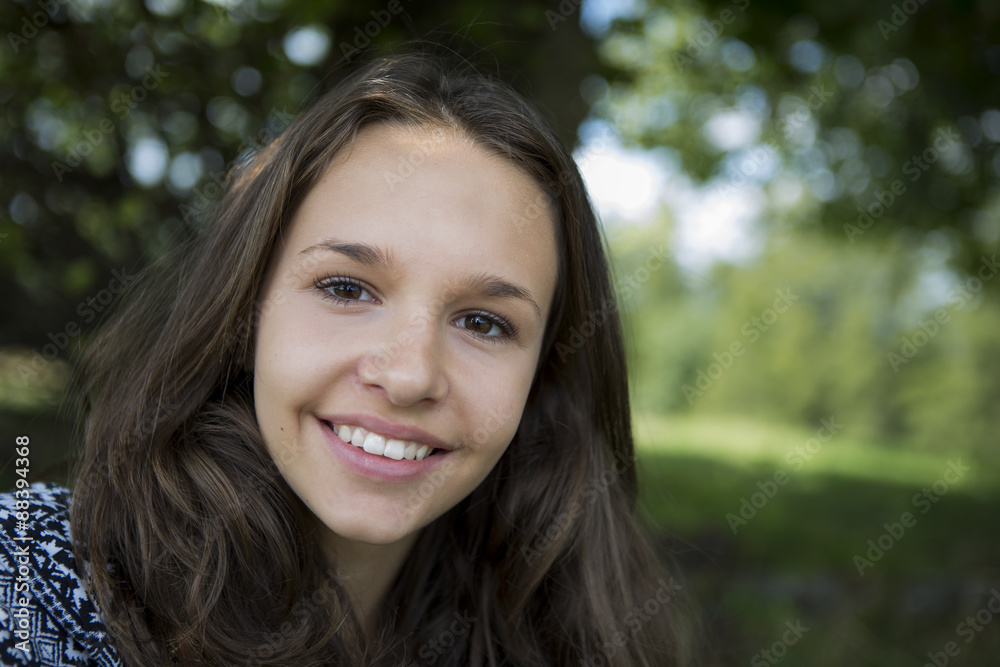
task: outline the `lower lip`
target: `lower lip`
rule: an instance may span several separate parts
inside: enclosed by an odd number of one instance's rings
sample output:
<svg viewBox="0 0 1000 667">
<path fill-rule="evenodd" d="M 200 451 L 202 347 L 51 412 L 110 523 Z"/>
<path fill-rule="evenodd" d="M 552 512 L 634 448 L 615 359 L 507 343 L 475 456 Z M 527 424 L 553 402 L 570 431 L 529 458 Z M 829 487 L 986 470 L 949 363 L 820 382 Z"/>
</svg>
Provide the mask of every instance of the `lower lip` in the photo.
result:
<svg viewBox="0 0 1000 667">
<path fill-rule="evenodd" d="M 395 460 L 379 455 L 369 454 L 361 448 L 345 442 L 334 433 L 330 425 L 322 420 L 317 420 L 321 431 L 330 444 L 336 456 L 346 468 L 358 475 L 379 481 L 404 483 L 422 480 L 434 470 L 441 466 L 443 462 L 452 452 L 440 450 L 432 456 L 419 460 Z"/>
</svg>

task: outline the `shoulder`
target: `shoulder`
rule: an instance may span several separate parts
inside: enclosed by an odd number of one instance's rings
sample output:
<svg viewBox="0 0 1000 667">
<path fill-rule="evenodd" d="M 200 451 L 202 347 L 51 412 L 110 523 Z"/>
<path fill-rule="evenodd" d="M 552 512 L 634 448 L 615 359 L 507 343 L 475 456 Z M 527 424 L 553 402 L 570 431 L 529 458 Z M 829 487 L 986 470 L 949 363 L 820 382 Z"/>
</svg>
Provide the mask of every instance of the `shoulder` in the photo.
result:
<svg viewBox="0 0 1000 667">
<path fill-rule="evenodd" d="M 72 491 L 52 483 L 36 483 L 0 495 L 0 664 L 45 667 L 52 665 L 117 667 L 122 664 L 110 644 L 98 608 L 87 595 L 73 552 L 69 521 L 69 508 L 72 501 Z"/>
</svg>

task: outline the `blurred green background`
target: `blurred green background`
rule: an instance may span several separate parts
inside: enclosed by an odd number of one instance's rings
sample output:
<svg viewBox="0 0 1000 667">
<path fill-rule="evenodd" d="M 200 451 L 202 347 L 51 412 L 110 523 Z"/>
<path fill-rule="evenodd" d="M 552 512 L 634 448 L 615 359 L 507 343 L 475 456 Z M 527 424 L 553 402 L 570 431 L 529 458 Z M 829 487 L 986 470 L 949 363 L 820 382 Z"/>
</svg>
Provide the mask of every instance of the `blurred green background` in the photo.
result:
<svg viewBox="0 0 1000 667">
<path fill-rule="evenodd" d="M 119 284 L 194 232 L 214 203 L 228 163 L 280 131 L 301 106 L 357 65 L 363 49 L 419 38 L 478 56 L 536 101 L 576 154 L 602 216 L 614 260 L 629 342 L 644 519 L 677 566 L 705 627 L 704 665 L 997 665 L 1000 652 L 1000 595 L 1000 453 L 1000 265 L 1000 4 L 992 1 L 638 0 L 435 2 L 232 0 L 4 0 L 0 52 L 0 378 L 0 433 L 8 446 L 0 486 L 14 485 L 14 436 L 31 436 L 31 478 L 65 482 L 71 423 L 60 402 L 68 368 L 118 299 Z"/>
</svg>

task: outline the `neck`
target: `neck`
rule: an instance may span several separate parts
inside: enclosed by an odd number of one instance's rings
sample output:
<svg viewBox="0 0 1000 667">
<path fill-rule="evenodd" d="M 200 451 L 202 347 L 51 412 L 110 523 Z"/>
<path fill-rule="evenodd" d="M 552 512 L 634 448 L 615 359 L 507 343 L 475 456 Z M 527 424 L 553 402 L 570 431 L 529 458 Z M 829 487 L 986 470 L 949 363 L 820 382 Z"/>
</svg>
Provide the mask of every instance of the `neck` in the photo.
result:
<svg viewBox="0 0 1000 667">
<path fill-rule="evenodd" d="M 327 532 L 322 547 L 328 561 L 334 565 L 338 582 L 344 587 L 353 603 L 363 628 L 369 634 L 372 630 L 380 608 L 393 582 L 396 578 L 418 535 L 414 533 L 399 541 L 388 545 L 375 545 L 358 542 Z"/>
</svg>

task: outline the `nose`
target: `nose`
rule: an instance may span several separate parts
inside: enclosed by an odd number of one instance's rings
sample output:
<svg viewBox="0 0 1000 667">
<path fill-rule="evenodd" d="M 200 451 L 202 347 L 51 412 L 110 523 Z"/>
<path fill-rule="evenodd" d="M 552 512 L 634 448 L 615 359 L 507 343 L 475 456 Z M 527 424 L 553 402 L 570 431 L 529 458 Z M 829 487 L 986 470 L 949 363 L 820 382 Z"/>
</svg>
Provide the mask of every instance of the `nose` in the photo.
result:
<svg viewBox="0 0 1000 667">
<path fill-rule="evenodd" d="M 359 376 L 366 385 L 383 391 L 390 402 L 401 407 L 411 406 L 423 401 L 438 402 L 448 394 L 448 384 L 443 362 L 441 334 L 434 319 L 424 314 L 411 316 L 406 320 L 385 322 L 384 335 L 377 338 L 377 342 L 361 360 L 359 368 Z"/>
</svg>

